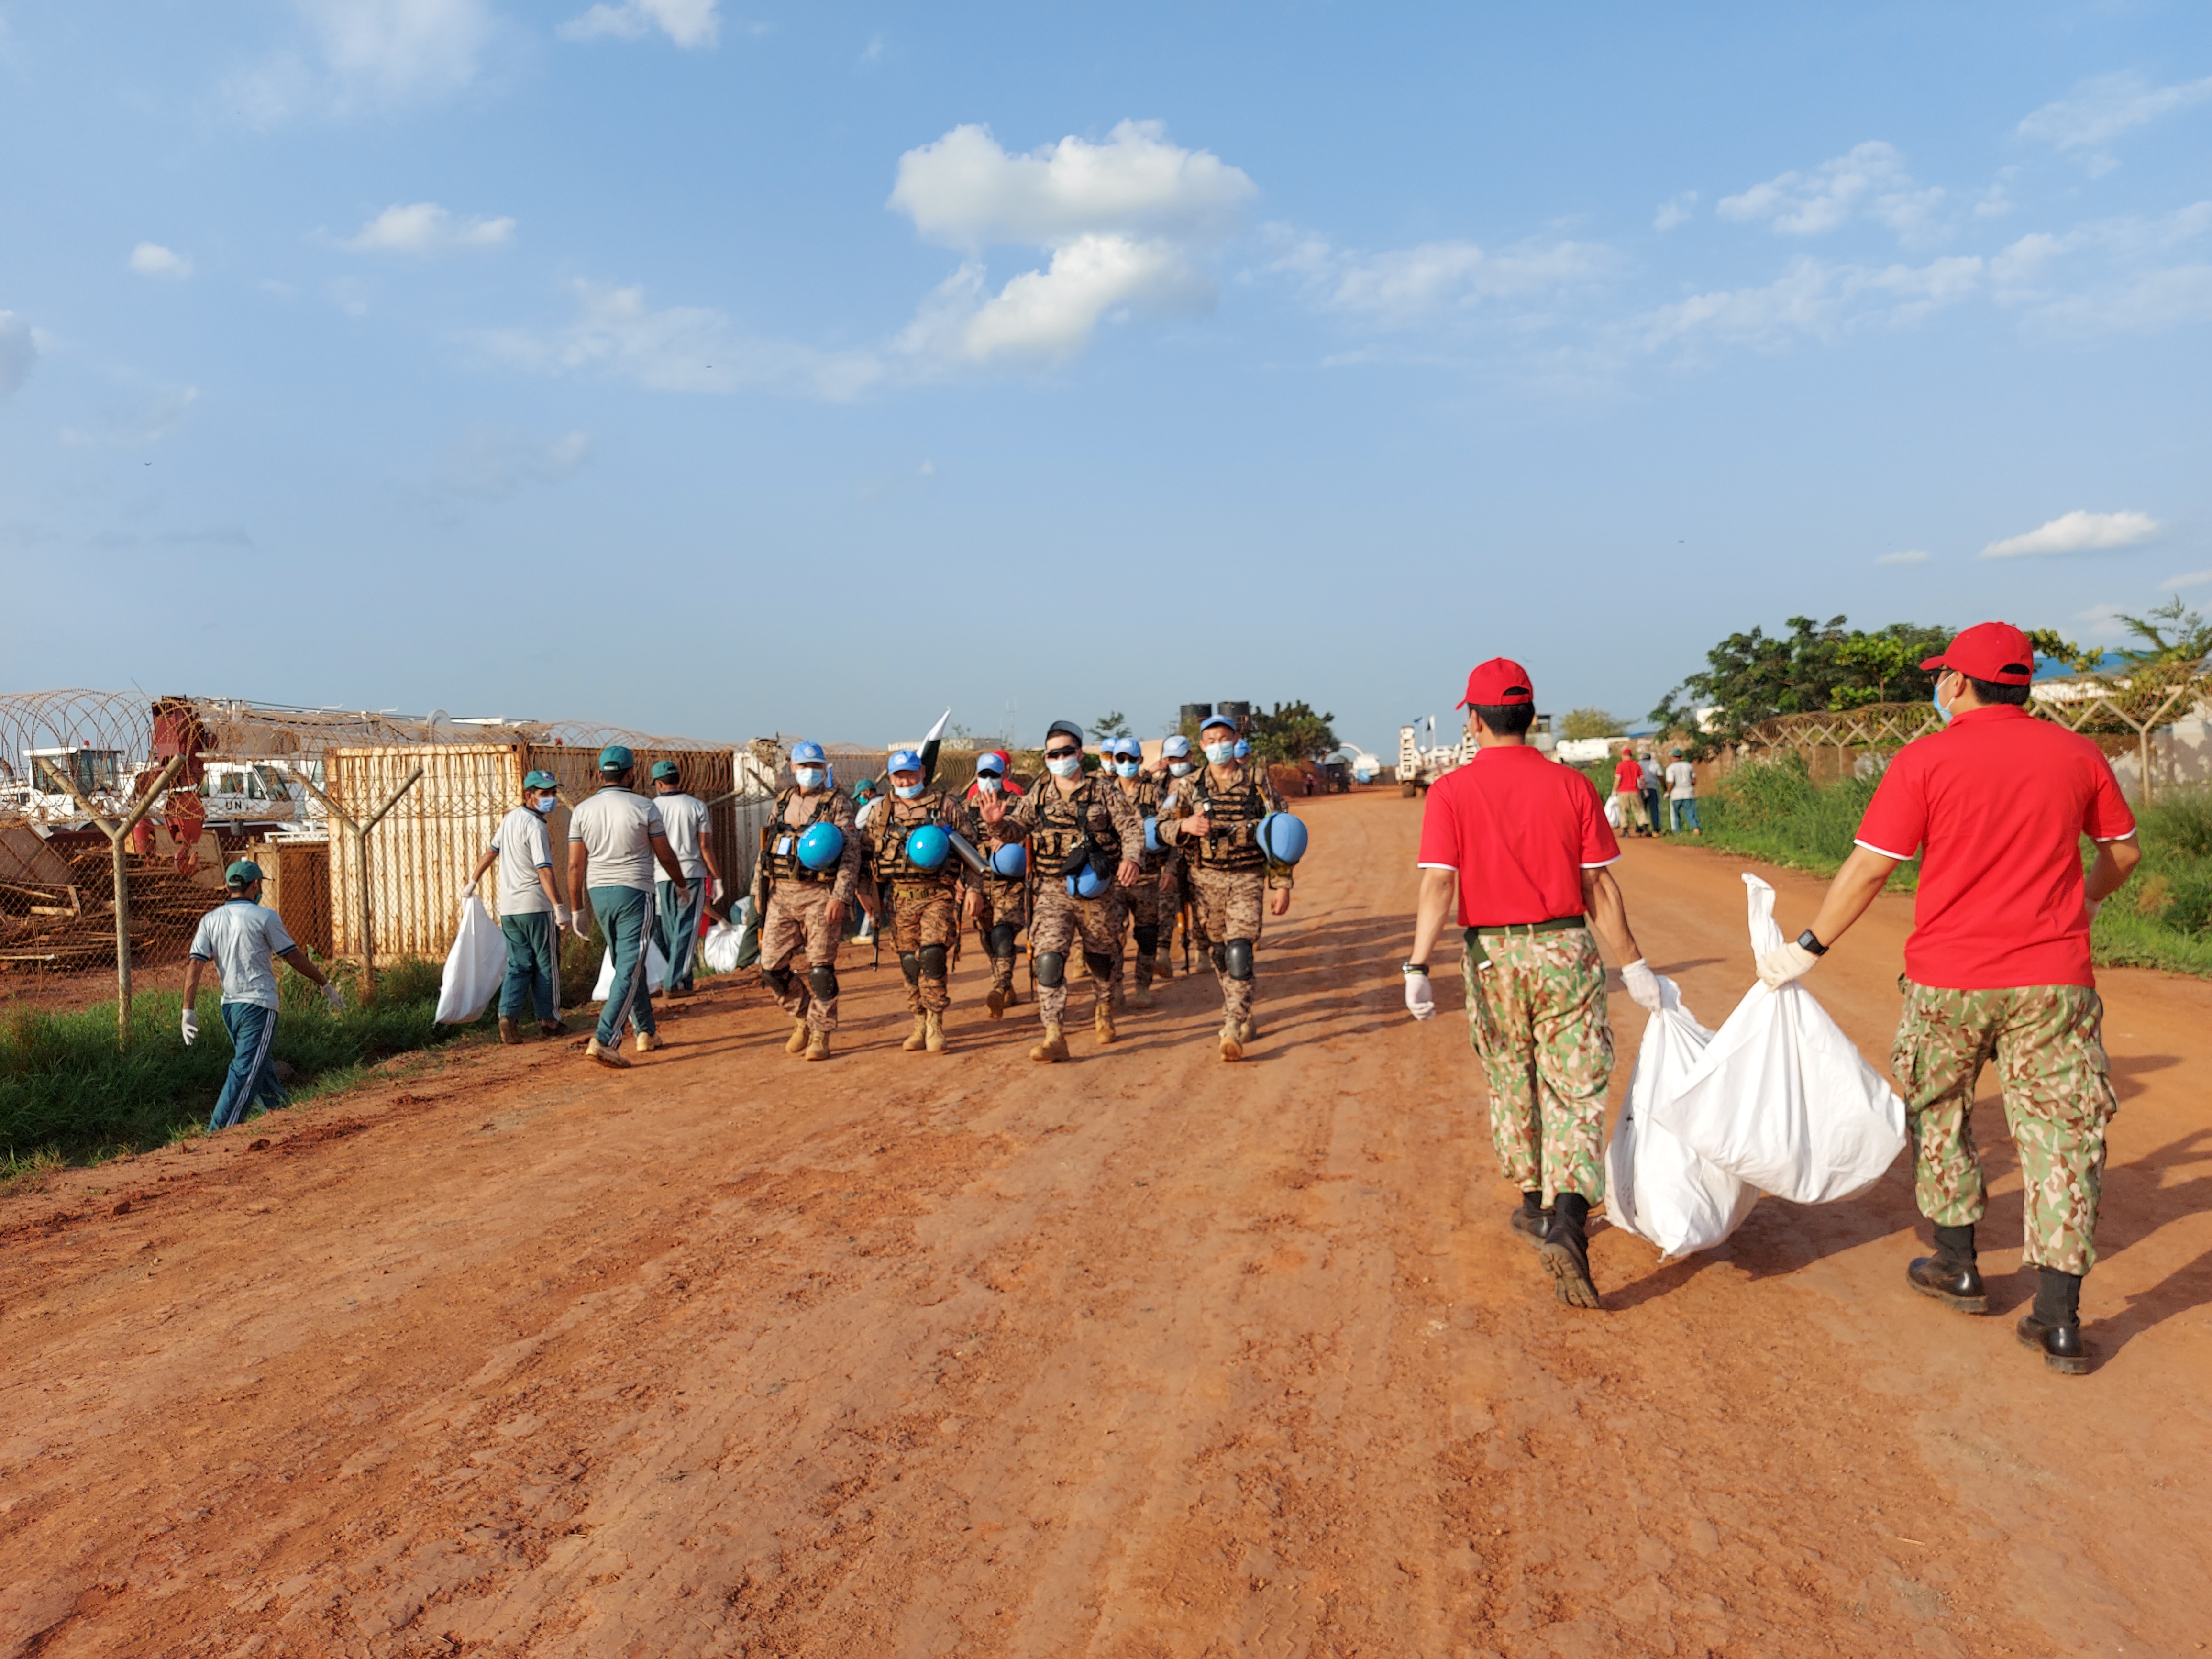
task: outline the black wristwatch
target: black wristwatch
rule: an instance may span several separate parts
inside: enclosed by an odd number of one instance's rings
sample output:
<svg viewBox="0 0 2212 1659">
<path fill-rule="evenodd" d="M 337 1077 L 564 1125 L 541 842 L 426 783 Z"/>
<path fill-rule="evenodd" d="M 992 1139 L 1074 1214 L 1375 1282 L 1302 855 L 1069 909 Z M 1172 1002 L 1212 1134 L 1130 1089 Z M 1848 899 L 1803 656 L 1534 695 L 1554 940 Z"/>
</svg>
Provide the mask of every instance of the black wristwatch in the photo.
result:
<svg viewBox="0 0 2212 1659">
<path fill-rule="evenodd" d="M 1801 947 L 1817 957 L 1826 954 L 1829 947 L 1821 944 L 1809 928 L 1801 933 L 1796 942 Z"/>
<path fill-rule="evenodd" d="M 1419 975 L 1426 976 L 1430 971 L 1428 964 L 1414 963 L 1409 960 L 1401 962 L 1401 975 L 1407 976 Z"/>
</svg>

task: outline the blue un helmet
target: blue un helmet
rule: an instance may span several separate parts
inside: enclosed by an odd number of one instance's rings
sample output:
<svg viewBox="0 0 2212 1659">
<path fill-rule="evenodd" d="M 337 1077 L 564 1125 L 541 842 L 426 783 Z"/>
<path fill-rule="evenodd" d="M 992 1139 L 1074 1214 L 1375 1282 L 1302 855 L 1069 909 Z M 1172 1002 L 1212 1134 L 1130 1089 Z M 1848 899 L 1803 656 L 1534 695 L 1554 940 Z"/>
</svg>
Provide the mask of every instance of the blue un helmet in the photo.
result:
<svg viewBox="0 0 2212 1659">
<path fill-rule="evenodd" d="M 1296 865 L 1305 853 L 1308 842 L 1307 829 L 1301 820 L 1287 812 L 1267 812 L 1255 828 L 1255 841 L 1270 863 L 1285 867 Z"/>
<path fill-rule="evenodd" d="M 1025 846 L 1018 842 L 1001 843 L 992 850 L 989 860 L 992 873 L 1003 879 L 1018 879 L 1025 875 L 1027 866 Z"/>
<path fill-rule="evenodd" d="M 1190 740 L 1180 732 L 1166 738 L 1163 743 L 1161 751 L 1163 760 L 1188 759 L 1191 752 Z"/>
<path fill-rule="evenodd" d="M 951 851 L 951 841 L 945 830 L 934 823 L 923 823 L 909 832 L 905 843 L 905 857 L 912 866 L 925 872 L 935 872 L 943 867 Z"/>
<path fill-rule="evenodd" d="M 1235 757 L 1240 761 L 1249 757 L 1251 751 L 1249 740 L 1241 738 L 1237 740 L 1235 747 Z"/>
<path fill-rule="evenodd" d="M 1109 884 L 1106 878 L 1101 876 L 1086 862 L 1074 873 L 1066 877 L 1066 886 L 1069 896 L 1083 899 L 1095 899 L 1106 891 Z"/>
<path fill-rule="evenodd" d="M 826 872 L 837 865 L 844 851 L 845 841 L 842 830 L 834 823 L 820 822 L 811 825 L 800 835 L 796 850 L 799 860 L 809 869 L 817 872 Z"/>
</svg>

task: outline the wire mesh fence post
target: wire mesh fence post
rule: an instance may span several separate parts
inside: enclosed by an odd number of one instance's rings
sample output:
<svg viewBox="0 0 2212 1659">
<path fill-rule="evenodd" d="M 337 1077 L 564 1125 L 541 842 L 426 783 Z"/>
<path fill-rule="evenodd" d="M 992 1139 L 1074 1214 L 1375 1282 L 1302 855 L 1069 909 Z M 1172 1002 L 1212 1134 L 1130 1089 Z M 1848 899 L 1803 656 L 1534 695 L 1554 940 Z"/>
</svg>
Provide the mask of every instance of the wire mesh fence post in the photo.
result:
<svg viewBox="0 0 2212 1659">
<path fill-rule="evenodd" d="M 313 782 L 295 771 L 292 775 L 354 837 L 357 862 L 362 957 L 362 1000 L 366 1003 L 374 1000 L 375 981 L 372 887 L 369 865 L 370 836 L 398 801 L 425 774 L 419 763 L 364 823 L 356 818 Z"/>
</svg>

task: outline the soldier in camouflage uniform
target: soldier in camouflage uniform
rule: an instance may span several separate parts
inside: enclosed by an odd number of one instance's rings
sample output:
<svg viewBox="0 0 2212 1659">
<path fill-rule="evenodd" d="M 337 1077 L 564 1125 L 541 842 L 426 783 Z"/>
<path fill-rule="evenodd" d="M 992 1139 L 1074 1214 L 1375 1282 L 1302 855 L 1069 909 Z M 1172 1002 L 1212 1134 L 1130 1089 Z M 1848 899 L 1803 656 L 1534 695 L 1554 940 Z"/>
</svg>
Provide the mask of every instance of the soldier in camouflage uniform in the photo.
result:
<svg viewBox="0 0 2212 1659">
<path fill-rule="evenodd" d="M 957 937 L 963 911 L 972 918 L 977 908 L 974 872 L 951 849 L 932 867 L 923 867 L 912 854 L 912 836 L 929 824 L 975 843 L 977 826 L 964 805 L 925 782 L 923 760 L 911 750 L 892 753 L 887 767 L 891 793 L 872 814 L 868 833 L 878 893 L 888 896 L 891 910 L 892 939 L 907 984 L 914 1029 L 901 1047 L 908 1052 L 942 1053 L 947 1046 L 943 1018 L 950 1000 L 946 980 L 948 953 Z"/>
<path fill-rule="evenodd" d="M 1285 811 L 1279 794 L 1261 769 L 1245 767 L 1236 757 L 1237 729 L 1227 717 L 1209 718 L 1200 734 L 1207 764 L 1175 784 L 1173 810 L 1160 817 L 1159 839 L 1185 854 L 1194 920 L 1206 940 L 1223 994 L 1224 1022 L 1218 1041 L 1222 1059 L 1236 1062 L 1258 1035 L 1254 1018 L 1255 949 L 1261 930 L 1263 892 L 1267 910 L 1279 917 L 1287 913 L 1294 879 L 1289 869 L 1271 865 L 1256 838 L 1260 820 L 1269 812 Z"/>
<path fill-rule="evenodd" d="M 1620 850 L 1589 780 L 1527 744 L 1534 714 L 1532 681 L 1521 665 L 1501 657 L 1479 665 L 1470 676 L 1465 699 L 1476 755 L 1428 790 L 1419 855 L 1422 880 L 1413 957 L 1402 964 L 1408 1011 L 1419 1020 L 1435 1014 L 1428 957 L 1456 899 L 1467 947 L 1462 963 L 1472 1040 L 1489 1091 L 1491 1134 L 1502 1173 L 1522 1192 L 1509 1224 L 1534 1242 L 1561 1304 L 1594 1309 L 1601 1305 L 1588 1267 L 1587 1216 L 1606 1191 L 1602 1150 L 1613 1047 L 1599 939 L 1618 957 L 1626 988 L 1642 1007 L 1658 1009 L 1660 984 L 1638 950 L 1611 866 Z"/>
<path fill-rule="evenodd" d="M 1135 985 L 1128 998 L 1130 1006 L 1146 1010 L 1155 1005 L 1151 988 L 1160 952 L 1161 877 L 1167 856 L 1161 845 L 1142 839 L 1138 842 L 1139 879 L 1127 891 L 1126 904 L 1135 945 L 1133 968 Z M 1129 799 L 1142 822 L 1158 819 L 1161 793 L 1156 778 L 1143 773 L 1140 746 L 1134 738 L 1115 739 L 1109 746 L 1116 785 Z"/>
<path fill-rule="evenodd" d="M 1011 806 L 998 796 L 978 803 L 982 828 L 995 845 L 1020 841 L 1027 844 L 1030 901 L 1030 937 L 1036 974 L 1038 1010 L 1044 1036 L 1030 1051 L 1032 1060 L 1053 1063 L 1069 1057 L 1063 1029 L 1066 995 L 1064 976 L 1066 952 L 1079 939 L 1095 992 L 1094 1024 L 1101 1044 L 1115 1041 L 1113 1006 L 1121 982 L 1121 892 L 1139 878 L 1133 852 L 1142 844 L 1142 825 L 1132 804 L 1110 778 L 1083 775 L 1081 727 L 1060 720 L 1049 727 L 1043 747 L 1048 775 Z M 1097 888 L 1094 896 L 1082 897 L 1069 890 L 1077 882 Z"/>
<path fill-rule="evenodd" d="M 829 1036 L 836 1029 L 839 988 L 835 962 L 860 872 L 862 844 L 852 802 L 832 785 L 830 767 L 820 745 L 802 742 L 791 751 L 795 786 L 777 794 L 772 820 L 763 827 L 752 893 L 757 913 L 763 916 L 759 957 L 763 981 L 795 1023 L 786 1051 L 816 1061 L 829 1058 Z M 826 871 L 812 871 L 799 860 L 798 847 L 802 833 L 818 823 L 836 825 L 843 840 L 838 861 Z M 806 971 L 796 973 L 793 966 L 803 951 Z"/>
<path fill-rule="evenodd" d="M 1027 919 L 1025 861 L 1019 874 L 1009 877 L 993 868 L 981 878 L 973 918 L 990 968 L 993 983 L 984 1003 L 989 1018 L 996 1021 L 1018 1000 L 1014 983 L 1018 935 Z M 1008 756 L 994 750 L 978 756 L 975 777 L 965 798 L 972 814 L 984 796 L 997 795 L 1008 799 L 1018 799 L 1025 790 L 1008 775 Z"/>
<path fill-rule="evenodd" d="M 2007 623 L 1969 628 L 1925 663 L 1946 727 L 1907 744 L 1890 763 L 1862 821 L 1855 850 L 1834 879 L 1811 928 L 1759 961 L 1761 980 L 1778 988 L 1809 969 L 1867 908 L 1897 866 L 1921 851 L 1913 932 L 1905 946 L 1905 1006 L 1891 1057 L 1914 1145 L 1917 1206 L 1934 1224 L 1935 1254 L 1908 1263 L 1911 1288 L 1966 1313 L 1987 1310 L 1974 1233 L 1986 1200 L 1969 1116 L 1982 1066 L 1996 1060 L 2024 1182 L 2024 1261 L 2038 1269 L 2038 1292 L 2016 1334 L 2055 1371 L 2077 1375 L 2091 1368 L 2078 1312 L 2081 1283 L 2095 1261 L 2094 1235 L 2109 1121 L 2116 1109 L 2088 944 L 2094 914 L 2139 862 L 2134 822 L 2103 753 L 2088 739 L 2027 713 L 2035 655 L 2028 635 Z M 2080 845 L 2086 836 L 2098 851 L 2085 878 Z"/>
<path fill-rule="evenodd" d="M 1155 977 L 1164 981 L 1173 977 L 1172 947 L 1177 919 L 1184 921 L 1186 951 L 1195 939 L 1190 930 L 1196 919 L 1194 911 L 1186 916 L 1188 887 L 1187 862 L 1182 849 L 1164 839 L 1159 884 L 1160 946 Z M 1159 764 L 1152 775 L 1163 804 L 1175 793 L 1176 781 L 1189 777 L 1196 769 L 1189 738 L 1177 732 L 1164 740 Z"/>
</svg>

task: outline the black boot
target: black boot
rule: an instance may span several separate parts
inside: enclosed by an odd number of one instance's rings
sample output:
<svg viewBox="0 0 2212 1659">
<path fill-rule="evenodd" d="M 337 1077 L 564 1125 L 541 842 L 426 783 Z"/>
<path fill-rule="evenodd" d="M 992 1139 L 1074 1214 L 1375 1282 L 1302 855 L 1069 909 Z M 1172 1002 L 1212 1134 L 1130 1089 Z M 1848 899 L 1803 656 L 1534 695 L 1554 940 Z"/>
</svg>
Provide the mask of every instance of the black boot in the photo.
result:
<svg viewBox="0 0 2212 1659">
<path fill-rule="evenodd" d="M 1522 1205 L 1510 1213 L 1510 1224 L 1513 1230 L 1527 1237 L 1532 1244 L 1541 1247 L 1553 1212 L 1542 1207 L 1540 1191 L 1524 1192 Z"/>
<path fill-rule="evenodd" d="M 1563 1304 L 1595 1310 L 1602 1306 L 1589 1274 L 1586 1228 L 1589 1201 L 1578 1194 L 1561 1193 L 1557 1196 L 1550 1224 L 1540 1249 L 1540 1261 L 1555 1280 L 1555 1296 Z"/>
<path fill-rule="evenodd" d="M 2019 1322 L 2016 1332 L 2022 1345 L 2042 1352 L 2047 1368 L 2066 1375 L 2086 1374 L 2092 1367 L 2081 1337 L 2078 1309 L 2081 1278 L 2044 1265 L 2039 1268 L 2039 1287 L 2031 1310 Z"/>
<path fill-rule="evenodd" d="M 1978 1268 L 1973 1224 L 1935 1227 L 1936 1249 L 1934 1256 L 1912 1260 L 1908 1269 L 1908 1281 L 1914 1289 L 1960 1311 L 1977 1315 L 1987 1312 L 1988 1300 Z"/>
</svg>

